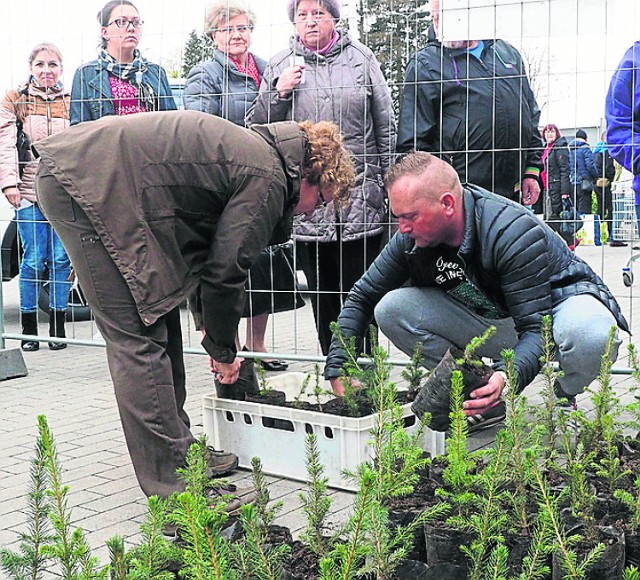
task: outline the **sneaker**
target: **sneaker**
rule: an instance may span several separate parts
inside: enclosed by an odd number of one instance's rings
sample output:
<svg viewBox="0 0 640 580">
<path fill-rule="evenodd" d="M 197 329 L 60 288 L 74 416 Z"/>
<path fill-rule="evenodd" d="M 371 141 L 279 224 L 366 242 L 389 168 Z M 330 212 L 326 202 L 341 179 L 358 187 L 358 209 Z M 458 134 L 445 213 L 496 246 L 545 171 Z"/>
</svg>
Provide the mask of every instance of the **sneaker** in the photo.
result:
<svg viewBox="0 0 640 580">
<path fill-rule="evenodd" d="M 609 242 L 609 246 L 614 247 L 626 247 L 629 245 L 628 244 L 622 241 L 618 240 L 613 240 Z"/>
<path fill-rule="evenodd" d="M 212 479 L 222 476 L 234 470 L 238 467 L 239 460 L 237 455 L 227 452 L 215 450 L 211 447 L 208 447 L 206 459 L 208 470 L 207 476 Z"/>
<path fill-rule="evenodd" d="M 501 422 L 505 419 L 506 413 L 506 406 L 504 401 L 499 401 L 483 413 L 467 416 L 468 433 L 472 433 L 486 428 Z"/>
<path fill-rule="evenodd" d="M 231 516 L 235 516 L 239 515 L 241 507 L 255 502 L 257 495 L 256 491 L 254 487 L 240 488 L 231 483 L 225 483 L 212 488 L 207 489 L 207 498 L 210 505 L 221 500 L 225 502 L 224 511 Z"/>
<path fill-rule="evenodd" d="M 557 405 L 564 408 L 570 408 L 576 411 L 577 405 L 576 396 L 567 394 L 563 389 L 557 380 L 554 384 L 553 388 L 555 403 Z"/>
</svg>

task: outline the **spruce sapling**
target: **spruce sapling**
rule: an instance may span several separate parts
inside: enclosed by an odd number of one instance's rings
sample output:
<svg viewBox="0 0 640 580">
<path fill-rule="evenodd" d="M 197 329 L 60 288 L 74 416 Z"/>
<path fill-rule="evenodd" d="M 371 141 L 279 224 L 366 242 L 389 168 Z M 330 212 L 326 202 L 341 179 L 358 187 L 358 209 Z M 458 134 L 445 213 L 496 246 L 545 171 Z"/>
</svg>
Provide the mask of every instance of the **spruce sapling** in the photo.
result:
<svg viewBox="0 0 640 580">
<path fill-rule="evenodd" d="M 534 445 L 532 436 L 527 434 L 527 424 L 526 413 L 527 405 L 525 397 L 517 395 L 517 374 L 515 368 L 515 352 L 510 349 L 505 349 L 500 353 L 506 367 L 507 381 L 505 395 L 507 409 L 505 434 L 508 457 L 509 472 L 515 490 L 506 494 L 513 506 L 513 510 L 508 510 L 517 528 L 517 533 L 522 536 L 527 536 L 530 532 L 530 520 L 527 507 L 529 493 L 528 488 L 531 478 L 525 459 L 525 450 Z"/>
<path fill-rule="evenodd" d="M 640 571 L 637 567 L 633 566 L 628 566 L 624 571 L 624 573 L 623 580 L 640 580 Z"/>
<path fill-rule="evenodd" d="M 469 580 L 480 580 L 487 566 L 487 560 L 493 546 L 504 542 L 503 532 L 505 532 L 508 519 L 503 506 L 505 495 L 503 488 L 506 481 L 506 466 L 508 460 L 506 446 L 506 433 L 502 431 L 497 434 L 495 446 L 491 453 L 488 464 L 481 470 L 476 480 L 481 492 L 478 496 L 477 511 L 462 517 L 456 515 L 448 521 L 457 528 L 472 532 L 476 536 L 470 546 L 462 546 L 462 551 L 469 556 L 471 563 Z"/>
<path fill-rule="evenodd" d="M 245 536 L 232 545 L 231 549 L 236 566 L 240 568 L 241 577 L 252 578 L 257 578 L 261 580 L 277 580 L 281 578 L 283 573 L 283 563 L 290 550 L 290 546 L 286 544 L 275 545 L 269 541 L 269 532 L 283 504 L 282 500 L 269 507 L 270 495 L 263 471 L 260 458 L 252 457 L 252 479 L 256 492 L 256 498 L 255 503 L 242 506 L 240 516 L 240 520 Z"/>
<path fill-rule="evenodd" d="M 473 472 L 477 466 L 477 459 L 481 453 L 471 453 L 467 450 L 468 428 L 468 422 L 463 408 L 464 396 L 464 389 L 462 373 L 456 370 L 452 375 L 451 398 L 451 410 L 450 414 L 451 424 L 450 433 L 447 439 L 447 464 L 443 471 L 443 479 L 446 487 L 436 489 L 436 495 L 447 501 L 456 511 L 455 515 L 463 519 L 467 514 L 469 509 L 477 506 L 478 498 L 475 489 L 477 477 Z"/>
<path fill-rule="evenodd" d="M 123 536 L 117 535 L 105 541 L 109 551 L 110 569 L 110 580 L 127 580 L 127 556 Z"/>
<path fill-rule="evenodd" d="M 127 580 L 173 580 L 174 574 L 168 571 L 168 567 L 172 564 L 180 561 L 179 547 L 164 537 L 163 529 L 167 520 L 168 510 L 168 501 L 161 499 L 157 496 L 152 496 L 148 499 L 147 510 L 147 517 L 141 525 L 142 542 L 131 549 L 126 555 Z"/>
<path fill-rule="evenodd" d="M 472 338 L 469 343 L 465 346 L 463 358 L 456 361 L 459 365 L 466 364 L 470 366 L 482 366 L 483 364 L 482 360 L 476 354 L 477 350 L 483 346 L 496 331 L 496 326 L 490 326 L 481 336 Z"/>
<path fill-rule="evenodd" d="M 37 580 L 48 570 L 47 559 L 41 554 L 41 547 L 53 541 L 48 514 L 51 508 L 50 502 L 46 494 L 46 490 L 50 485 L 50 476 L 45 466 L 46 458 L 43 438 L 39 436 L 36 441 L 35 454 L 31 461 L 30 474 L 30 484 L 27 496 L 27 507 L 26 514 L 28 522 L 28 532 L 20 534 L 19 553 L 6 548 L 0 549 L 0 559 L 1 569 L 16 580 L 26 579 Z"/>
<path fill-rule="evenodd" d="M 81 528 L 72 529 L 71 518 L 71 511 L 68 505 L 68 498 L 69 486 L 63 484 L 61 476 L 62 472 L 59 461 L 56 446 L 45 416 L 41 414 L 38 418 L 38 428 L 43 447 L 44 457 L 44 466 L 48 473 L 50 488 L 45 491 L 51 502 L 51 508 L 49 515 L 54 530 L 51 544 L 41 545 L 41 552 L 44 557 L 55 560 L 60 567 L 62 578 L 66 580 L 101 580 L 107 578 L 108 568 L 99 569 L 97 558 L 91 555 L 91 551 Z"/>
<path fill-rule="evenodd" d="M 631 529 L 637 532 L 640 532 L 640 475 L 636 478 L 634 486 L 635 486 L 634 494 L 626 490 L 619 489 L 614 492 L 614 497 L 620 501 L 626 506 L 630 513 L 631 517 L 628 523 Z"/>
<path fill-rule="evenodd" d="M 367 520 L 371 512 L 370 506 L 374 496 L 376 475 L 369 463 L 365 462 L 360 465 L 358 469 L 359 488 L 354 503 L 353 512 L 346 523 L 345 532 L 347 538 L 344 543 L 336 542 L 327 556 L 320 560 L 321 580 L 352 580 L 359 577 L 359 568 L 366 557 L 370 552 L 371 547 L 366 538 L 366 532 L 368 524 Z"/>
<path fill-rule="evenodd" d="M 428 376 L 428 372 L 423 365 L 422 342 L 417 342 L 409 362 L 401 373 L 401 377 L 407 382 L 407 391 L 410 399 L 413 400 L 421 389 L 423 380 Z"/>
<path fill-rule="evenodd" d="M 295 395 L 292 403 L 294 408 L 299 409 L 302 407 L 303 398 L 309 386 L 311 377 L 308 373 L 305 377 L 297 394 Z"/>
<path fill-rule="evenodd" d="M 628 469 L 624 469 L 622 465 L 617 443 L 622 434 L 617 430 L 613 424 L 614 420 L 610 415 L 606 415 L 602 420 L 602 425 L 604 428 L 604 453 L 600 453 L 595 465 L 596 471 L 596 475 L 604 480 L 608 487 L 609 492 L 613 494 L 619 486 L 622 481 L 633 473 Z"/>
<path fill-rule="evenodd" d="M 565 530 L 559 514 L 558 499 L 553 496 L 537 464 L 533 451 L 527 451 L 527 457 L 533 474 L 539 502 L 539 519 L 538 524 L 548 527 L 553 541 L 548 543 L 560 557 L 565 579 L 574 580 L 583 580 L 589 570 L 602 555 L 605 549 L 604 544 L 600 543 L 590 550 L 578 565 L 578 558 L 575 548 L 581 540 L 581 536 L 576 534 L 568 536 Z"/>
<path fill-rule="evenodd" d="M 229 543 L 220 533 L 228 519 L 228 515 L 225 510 L 226 502 L 224 497 L 210 503 L 204 493 L 207 482 L 206 446 L 203 437 L 189 448 L 187 456 L 187 468 L 177 471 L 185 483 L 186 490 L 171 497 L 172 510 L 167 519 L 176 525 L 184 547 L 180 552 L 183 565 L 181 573 L 187 577 L 217 580 L 226 580 L 233 577 Z"/>
<path fill-rule="evenodd" d="M 306 439 L 306 466 L 308 481 L 306 493 L 299 493 L 303 511 L 307 518 L 307 526 L 301 537 L 313 551 L 320 556 L 326 555 L 331 547 L 332 540 L 327 537 L 328 531 L 327 518 L 331 505 L 331 498 L 327 492 L 328 477 L 324 477 L 324 468 L 320 460 L 320 455 L 315 434 L 309 433 Z"/>
<path fill-rule="evenodd" d="M 280 580 L 283 575 L 283 563 L 290 550 L 290 546 L 286 544 L 276 545 L 268 542 L 268 537 L 263 527 L 264 523 L 261 519 L 256 506 L 252 504 L 246 504 L 241 507 L 240 520 L 245 535 L 241 540 L 233 544 L 234 560 L 243 561 L 250 571 L 248 578 L 263 580 Z"/>
<path fill-rule="evenodd" d="M 597 451 L 601 441 L 605 440 L 607 427 L 612 429 L 616 426 L 614 419 L 620 415 L 619 400 L 616 396 L 611 384 L 612 352 L 615 344 L 617 333 L 616 327 L 611 327 L 605 351 L 601 359 L 600 373 L 598 377 L 598 387 L 594 390 L 587 389 L 591 394 L 591 398 L 594 408 L 592 420 L 588 420 L 585 414 L 579 414 L 581 429 L 581 440 L 588 451 Z M 612 421 L 606 421 L 606 417 L 612 417 Z M 617 439 L 620 434 L 614 435 Z"/>
<path fill-rule="evenodd" d="M 555 355 L 555 345 L 553 337 L 552 318 L 549 314 L 542 317 L 543 354 L 540 361 L 542 366 L 542 374 L 544 382 L 544 387 L 542 391 L 542 406 L 534 408 L 533 412 L 540 421 L 540 428 L 536 430 L 540 439 L 546 443 L 541 446 L 541 451 L 545 462 L 553 461 L 557 454 L 556 449 L 559 437 L 556 412 L 557 402 L 554 387 L 558 379 L 563 376 L 563 372 L 554 369 L 553 362 Z"/>
</svg>

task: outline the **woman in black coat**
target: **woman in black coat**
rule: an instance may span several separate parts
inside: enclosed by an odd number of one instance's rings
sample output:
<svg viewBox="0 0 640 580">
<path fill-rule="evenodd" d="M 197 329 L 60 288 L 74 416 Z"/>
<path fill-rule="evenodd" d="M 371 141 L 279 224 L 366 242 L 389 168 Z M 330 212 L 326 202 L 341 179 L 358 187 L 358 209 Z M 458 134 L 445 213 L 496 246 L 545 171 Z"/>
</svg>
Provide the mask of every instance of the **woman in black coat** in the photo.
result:
<svg viewBox="0 0 640 580">
<path fill-rule="evenodd" d="M 570 179 L 570 172 L 568 142 L 555 124 L 548 124 L 543 128 L 542 135 L 546 145 L 542 158 L 543 162 L 542 180 L 546 190 L 547 204 L 545 218 L 549 226 L 565 240 L 572 250 L 575 246 L 574 236 L 562 232 L 560 221 L 560 214 L 562 210 L 562 197 L 570 197 L 572 190 Z"/>
</svg>

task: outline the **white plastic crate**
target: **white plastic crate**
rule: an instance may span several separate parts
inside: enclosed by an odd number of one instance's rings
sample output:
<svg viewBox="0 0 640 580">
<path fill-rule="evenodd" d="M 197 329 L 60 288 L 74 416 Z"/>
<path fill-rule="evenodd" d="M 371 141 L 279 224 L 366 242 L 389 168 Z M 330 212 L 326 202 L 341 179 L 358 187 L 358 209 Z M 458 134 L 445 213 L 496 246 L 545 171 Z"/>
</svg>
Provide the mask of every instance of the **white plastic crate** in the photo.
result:
<svg viewBox="0 0 640 580">
<path fill-rule="evenodd" d="M 215 448 L 231 451 L 238 455 L 240 467 L 251 468 L 251 457 L 260 457 L 265 473 L 302 481 L 307 480 L 305 460 L 307 433 L 316 433 L 318 448 L 329 486 L 346 490 L 355 490 L 353 482 L 343 476 L 343 469 L 355 470 L 358 464 L 371 458 L 369 442 L 375 423 L 375 415 L 359 418 L 350 418 L 292 408 L 221 399 L 212 394 L 203 396 L 204 433 Z M 426 429 L 423 437 L 421 447 L 433 455 L 444 453 L 444 434 Z M 288 400 L 292 399 L 291 388 L 281 388 L 286 382 L 288 387 L 297 385 L 296 394 L 305 375 L 301 373 L 287 373 L 271 383 L 273 388 L 288 391 Z M 417 429 L 418 422 L 408 403 L 402 409 L 409 434 Z"/>
</svg>

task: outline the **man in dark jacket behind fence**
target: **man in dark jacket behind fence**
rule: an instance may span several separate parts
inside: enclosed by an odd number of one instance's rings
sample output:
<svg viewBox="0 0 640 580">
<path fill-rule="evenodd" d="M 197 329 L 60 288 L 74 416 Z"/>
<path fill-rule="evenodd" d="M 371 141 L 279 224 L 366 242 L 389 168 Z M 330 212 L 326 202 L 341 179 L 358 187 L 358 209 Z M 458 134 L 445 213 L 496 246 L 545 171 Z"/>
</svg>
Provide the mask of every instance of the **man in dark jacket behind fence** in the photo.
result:
<svg viewBox="0 0 640 580">
<path fill-rule="evenodd" d="M 437 155 L 448 162 L 456 169 L 462 181 L 476 184 L 500 195 L 527 205 L 535 204 L 540 193 L 541 157 L 543 146 L 538 127 L 540 113 L 519 52 L 507 42 L 499 39 L 440 42 L 436 37 L 439 33 L 440 1 L 432 0 L 433 21 L 426 46 L 411 57 L 407 65 L 398 126 L 397 151 L 404 152 L 414 150 L 427 151 Z"/>
<path fill-rule="evenodd" d="M 556 395 L 568 399 L 584 390 L 597 375 L 612 326 L 628 331 L 628 326 L 611 292 L 589 266 L 572 252 L 561 238 L 527 209 L 475 186 L 462 187 L 454 170 L 448 164 L 426 152 L 415 152 L 404 157 L 389 171 L 386 183 L 392 210 L 399 222 L 398 232 L 351 291 L 337 321 L 343 336 L 362 338 L 374 316 L 382 332 L 401 350 L 409 355 L 421 341 L 425 367 L 432 370 L 451 346 L 461 348 L 492 325 L 498 330 L 478 353 L 497 360 L 488 383 L 472 392 L 464 407 L 472 430 L 504 418 L 504 403 L 499 400 L 505 384 L 505 365 L 500 355 L 502 349 L 514 348 L 519 392 L 537 375 L 543 353 L 542 317 L 553 316 L 553 334 L 563 375 L 556 384 Z M 331 380 L 335 392 L 342 393 L 342 367 L 346 359 L 339 342 L 335 337 L 325 365 L 325 377 Z M 616 333 L 612 355 L 615 360 L 620 342 Z"/>
</svg>

